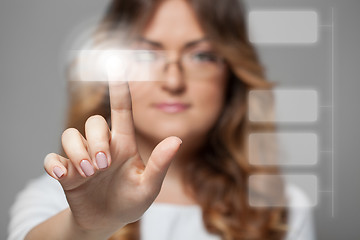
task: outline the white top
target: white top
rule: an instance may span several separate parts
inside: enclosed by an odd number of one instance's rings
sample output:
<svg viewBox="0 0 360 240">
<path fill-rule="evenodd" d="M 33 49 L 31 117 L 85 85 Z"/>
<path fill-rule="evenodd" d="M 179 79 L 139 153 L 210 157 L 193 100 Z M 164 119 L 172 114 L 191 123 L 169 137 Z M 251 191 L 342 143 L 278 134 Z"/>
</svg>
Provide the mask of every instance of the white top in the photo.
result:
<svg viewBox="0 0 360 240">
<path fill-rule="evenodd" d="M 15 202 L 10 210 L 10 219 L 8 240 L 23 240 L 27 233 L 35 226 L 68 207 L 66 199 L 61 186 L 58 181 L 47 175 L 44 175 L 32 181 L 18 194 Z M 210 240 L 221 240 L 218 236 L 208 233 L 206 230 L 202 220 L 202 212 L 200 207 L 196 205 L 179 205 L 163 203 L 153 203 L 142 217 L 140 227 L 140 232 L 142 240 Z M 289 213 L 289 231 L 286 238 L 288 240 L 315 240 L 312 217 L 311 208 L 297 208 L 291 207 Z M 308 201 L 304 194 L 299 190 L 292 186 L 286 186 L 286 193 L 290 204 L 299 201 L 305 203 L 299 205 L 305 205 Z"/>
</svg>

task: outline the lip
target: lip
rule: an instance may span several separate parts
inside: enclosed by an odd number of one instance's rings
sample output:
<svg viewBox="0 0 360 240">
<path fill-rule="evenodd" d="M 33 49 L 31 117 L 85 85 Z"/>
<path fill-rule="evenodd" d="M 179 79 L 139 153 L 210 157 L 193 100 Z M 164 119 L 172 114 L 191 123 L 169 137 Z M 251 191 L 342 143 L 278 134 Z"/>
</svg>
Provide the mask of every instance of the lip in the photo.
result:
<svg viewBox="0 0 360 240">
<path fill-rule="evenodd" d="M 155 108 L 161 111 L 168 113 L 178 113 L 186 111 L 189 107 L 190 109 L 190 104 L 183 103 L 179 102 L 171 102 L 173 103 L 168 102 L 164 102 L 162 103 L 158 103 L 153 105 Z"/>
</svg>

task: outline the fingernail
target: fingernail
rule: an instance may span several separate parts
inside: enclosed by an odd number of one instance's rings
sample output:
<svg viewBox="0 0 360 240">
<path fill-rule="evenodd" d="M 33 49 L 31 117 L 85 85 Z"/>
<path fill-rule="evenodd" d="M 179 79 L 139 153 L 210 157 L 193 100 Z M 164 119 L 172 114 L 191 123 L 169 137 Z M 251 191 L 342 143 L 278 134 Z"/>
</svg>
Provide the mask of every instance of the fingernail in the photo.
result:
<svg viewBox="0 0 360 240">
<path fill-rule="evenodd" d="M 108 167 L 108 163 L 107 159 L 106 154 L 102 152 L 98 152 L 95 157 L 96 158 L 97 166 L 101 169 L 107 168 Z"/>
<path fill-rule="evenodd" d="M 61 178 L 64 174 L 64 172 L 60 167 L 56 166 L 55 166 L 53 170 L 53 173 L 59 178 Z"/>
<path fill-rule="evenodd" d="M 80 162 L 80 166 L 86 176 L 90 176 L 94 174 L 94 170 L 92 165 L 91 165 L 89 161 L 85 160 L 83 160 Z"/>
</svg>

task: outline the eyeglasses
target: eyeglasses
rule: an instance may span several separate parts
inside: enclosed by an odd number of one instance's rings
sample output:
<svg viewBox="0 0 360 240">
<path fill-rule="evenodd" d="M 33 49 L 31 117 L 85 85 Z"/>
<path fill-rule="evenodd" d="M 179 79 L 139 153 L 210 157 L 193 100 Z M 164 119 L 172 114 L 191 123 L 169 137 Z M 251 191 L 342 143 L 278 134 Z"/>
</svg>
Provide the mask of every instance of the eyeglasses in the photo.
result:
<svg viewBox="0 0 360 240">
<path fill-rule="evenodd" d="M 169 60 L 169 56 L 171 52 L 152 50 L 83 50 L 78 55 L 78 65 L 76 70 L 79 74 L 79 80 L 84 81 L 115 81 L 121 80 L 132 81 L 158 81 L 165 80 L 165 74 L 168 70 L 171 64 L 175 64 L 181 72 L 183 78 L 191 80 L 205 80 L 218 76 L 223 70 L 225 65 L 225 61 L 212 51 L 198 50 L 187 51 L 182 54 L 175 60 Z"/>
<path fill-rule="evenodd" d="M 225 65 L 223 59 L 216 54 L 210 51 L 199 50 L 186 52 L 180 55 L 177 60 L 173 61 L 169 59 L 167 52 L 163 51 L 147 50 L 138 50 L 133 52 L 131 61 L 133 65 L 132 69 L 137 72 L 142 73 L 146 72 L 151 75 L 152 80 L 162 80 L 165 72 L 169 69 L 170 65 L 175 64 L 179 68 L 182 73 L 184 78 L 192 80 L 193 78 L 194 80 L 207 79 L 216 76 L 221 73 Z"/>
</svg>

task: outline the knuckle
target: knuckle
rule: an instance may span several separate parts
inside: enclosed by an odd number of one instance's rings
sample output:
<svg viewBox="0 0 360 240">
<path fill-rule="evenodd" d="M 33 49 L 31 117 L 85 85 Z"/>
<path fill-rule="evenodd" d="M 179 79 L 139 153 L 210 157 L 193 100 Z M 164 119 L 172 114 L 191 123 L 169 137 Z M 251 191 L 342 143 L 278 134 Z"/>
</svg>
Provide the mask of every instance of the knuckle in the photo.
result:
<svg viewBox="0 0 360 240">
<path fill-rule="evenodd" d="M 109 145 L 107 143 L 101 142 L 96 142 L 98 143 L 94 143 L 94 145 L 90 146 L 91 152 L 93 152 L 93 154 L 97 154 L 96 153 L 101 151 L 104 152 L 108 152 L 107 150 L 109 149 Z"/>
</svg>

